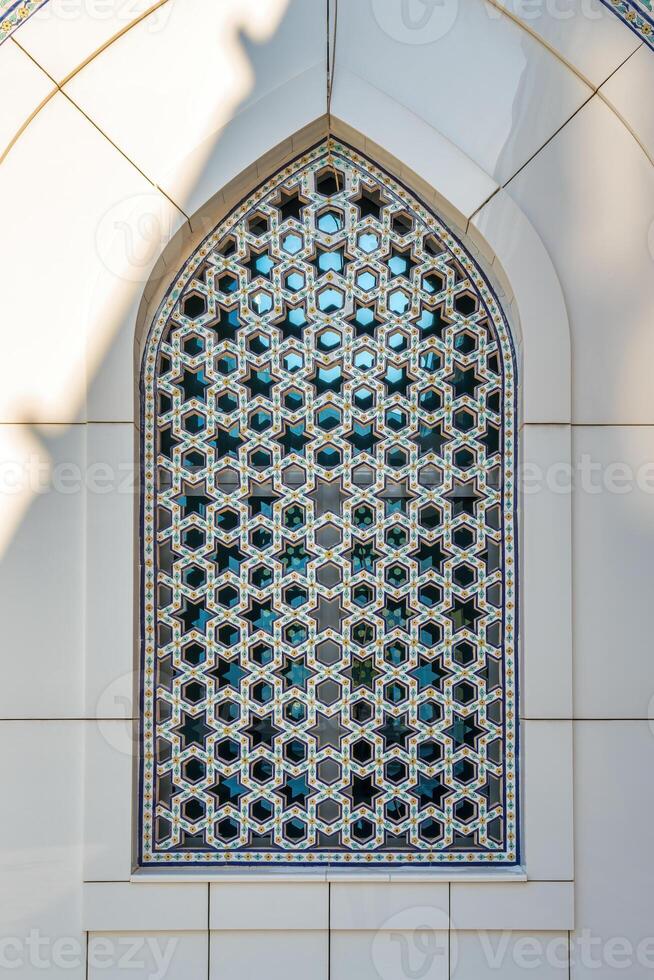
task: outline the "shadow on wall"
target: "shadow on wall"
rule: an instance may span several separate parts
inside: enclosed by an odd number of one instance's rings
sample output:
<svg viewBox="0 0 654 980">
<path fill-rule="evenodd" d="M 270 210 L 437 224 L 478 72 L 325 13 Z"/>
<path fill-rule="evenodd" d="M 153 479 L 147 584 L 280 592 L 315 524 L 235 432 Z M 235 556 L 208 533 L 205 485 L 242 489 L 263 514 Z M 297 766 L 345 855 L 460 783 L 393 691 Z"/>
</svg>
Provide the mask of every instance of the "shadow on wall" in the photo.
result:
<svg viewBox="0 0 654 980">
<path fill-rule="evenodd" d="M 17 358 L 0 395 L 2 419 L 13 424 L 0 425 L 0 462 L 3 474 L 0 550 L 9 577 L 15 576 L 16 560 L 27 576 L 52 561 L 49 536 L 22 535 L 15 555 L 6 552 L 27 516 L 36 524 L 58 521 L 59 496 L 49 476 L 61 480 L 61 468 L 70 463 L 73 472 L 84 464 L 83 446 L 71 446 L 70 423 L 89 421 L 133 421 L 133 356 L 134 326 L 141 297 L 155 263 L 168 241 L 187 222 L 187 208 L 210 178 L 215 188 L 221 186 L 221 143 L 229 125 L 243 105 L 256 94 L 258 67 L 267 72 L 279 54 L 275 36 L 285 30 L 284 21 L 303 0 L 254 0 L 240 4 L 218 4 L 210 16 L 191 20 L 186 5 L 165 4 L 128 31 L 116 44 L 140 45 L 145 64 L 164 63 L 178 43 L 192 44 L 194 31 L 211 29 L 215 36 L 215 66 L 207 73 L 212 79 L 218 71 L 221 82 L 213 97 L 206 97 L 210 85 L 201 90 L 202 98 L 188 99 L 183 120 L 169 120 L 166 135 L 151 133 L 154 144 L 167 142 L 169 171 L 157 186 L 144 180 L 142 192 L 120 196 L 121 185 L 133 187 L 135 172 L 125 181 L 119 172 L 115 190 L 110 182 L 89 197 L 82 191 L 69 202 L 69 228 L 61 228 L 61 252 L 54 260 L 67 276 L 81 275 L 65 337 L 44 331 L 42 317 L 48 318 L 48 304 L 27 312 L 20 336 L 12 333 L 8 350 Z M 82 534 L 83 505 L 77 493 L 78 505 L 69 509 L 65 524 L 78 523 L 67 543 L 61 542 L 64 554 L 71 551 L 75 534 Z M 64 140 L 59 157 L 83 171 L 85 145 L 76 146 L 77 157 Z M 43 122 L 37 115 L 3 163 L 6 168 L 17 148 Z M 82 275 L 74 262 L 82 240 L 88 275 Z M 50 311 L 68 295 L 64 287 L 60 296 L 49 297 Z M 68 614 L 55 606 L 43 613 L 47 619 Z M 65 116 L 80 116 L 59 94 Z M 169 129 L 173 122 L 179 130 L 179 143 L 170 141 Z M 0 572 L 0 585 L 7 605 L 11 595 Z M 157 119 L 144 116 L 138 124 L 157 127 Z M 144 98 L 157 98 L 156 83 Z M 111 158 L 120 172 L 124 162 Z M 143 101 L 144 92 L 136 92 L 136 102 Z M 31 315 L 42 318 L 30 325 Z M 116 145 L 130 155 L 117 138 Z M 174 268 L 161 273 L 172 277 Z M 29 360 L 30 370 L 21 369 Z"/>
<path fill-rule="evenodd" d="M 238 4 L 218 4 L 210 17 L 179 25 L 170 2 L 149 16 L 162 19 L 158 30 L 149 30 L 147 17 L 136 26 L 145 57 L 165 59 L 181 37 L 192 40 L 193 29 L 206 31 L 206 19 L 215 35 L 215 59 L 225 84 L 209 98 L 206 88 L 179 123 L 180 147 L 172 152 L 170 182 L 181 194 L 172 200 L 128 163 L 62 94 L 56 93 L 29 125 L 3 161 L 3 176 L 29 204 L 20 227 L 5 227 L 7 253 L 3 265 L 19 271 L 33 262 L 34 303 L 25 294 L 14 300 L 10 325 L 5 321 L 5 350 L 10 360 L 0 392 L 0 610 L 4 625 L 3 649 L 11 679 L 0 697 L 1 717 L 24 716 L 25 692 L 30 691 L 30 716 L 67 719 L 84 716 L 84 661 L 89 599 L 85 571 L 89 478 L 97 493 L 135 492 L 125 473 L 87 447 L 87 422 L 133 422 L 133 351 L 136 314 L 152 268 L 171 236 L 187 222 L 186 206 L 209 172 L 216 187 L 221 185 L 220 147 L 228 124 L 256 90 L 258 68 L 276 57 L 269 48 L 290 13 L 306 0 L 249 0 Z M 5 909 L 4 926 L 20 928 L 28 910 L 35 921 L 49 919 L 79 900 L 68 887 L 70 864 L 81 864 L 81 827 L 71 823 L 64 837 L 57 824 L 49 833 L 57 835 L 60 846 L 49 843 L 45 860 L 26 869 L 23 850 L 5 853 L 4 871 L 26 883 L 24 891 Z M 118 644 L 111 619 L 113 589 L 103 595 L 101 617 Z M 54 147 L 46 169 L 30 148 Z M 39 180 L 19 183 L 26 160 Z M 200 142 L 188 149 L 192 132 L 202 133 Z M 24 255 L 23 241 L 33 241 L 34 251 Z M 52 871 L 58 886 L 43 888 Z M 88 173 L 100 159 L 102 172 Z M 144 129 L 158 121 L 143 117 Z M 49 264 L 51 270 L 41 277 L 38 270 Z M 144 97 L 156 97 L 156 85 Z M 38 915 L 32 897 L 39 894 Z M 55 790 L 40 786 L 46 796 Z M 118 43 L 128 42 L 130 31 Z"/>
</svg>

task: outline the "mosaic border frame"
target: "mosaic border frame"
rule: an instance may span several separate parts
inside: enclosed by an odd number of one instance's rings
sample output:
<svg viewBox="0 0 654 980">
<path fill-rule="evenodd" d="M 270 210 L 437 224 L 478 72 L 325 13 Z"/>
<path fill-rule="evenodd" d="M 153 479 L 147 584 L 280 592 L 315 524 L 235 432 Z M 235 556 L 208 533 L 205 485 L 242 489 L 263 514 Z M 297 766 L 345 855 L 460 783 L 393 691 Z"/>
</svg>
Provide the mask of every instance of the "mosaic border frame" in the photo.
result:
<svg viewBox="0 0 654 980">
<path fill-rule="evenodd" d="M 631 31 L 654 52 L 654 18 L 651 7 L 649 7 L 648 0 L 641 0 L 637 2 L 633 0 L 600 0 L 605 6 Z M 648 10 L 642 9 L 648 6 Z"/>
<path fill-rule="evenodd" d="M 140 372 L 139 507 L 140 610 L 138 808 L 137 866 L 141 868 L 171 867 L 303 869 L 315 867 L 387 868 L 463 866 L 470 867 L 514 867 L 520 863 L 520 809 L 518 639 L 518 508 L 515 489 L 518 430 L 517 419 L 518 401 L 516 354 L 508 323 L 495 293 L 482 270 L 447 224 L 410 189 L 371 159 L 331 135 L 280 168 L 252 190 L 222 218 L 183 265 L 161 301 L 147 334 Z M 412 211 L 429 230 L 437 234 L 468 274 L 493 324 L 502 354 L 502 382 L 506 397 L 501 457 L 504 480 L 502 516 L 504 570 L 503 703 L 505 818 L 505 838 L 511 845 L 492 853 L 427 851 L 421 852 L 366 851 L 325 853 L 312 851 L 229 853 L 157 852 L 146 844 L 152 830 L 153 813 L 152 771 L 154 726 L 152 722 L 155 693 L 151 690 L 156 652 L 153 629 L 156 622 L 156 572 L 151 524 L 154 498 L 154 470 L 156 459 L 151 448 L 156 437 L 154 403 L 156 356 L 160 337 L 179 296 L 213 247 L 249 212 L 256 210 L 258 201 L 297 172 L 322 159 L 328 153 L 333 160 L 340 156 L 385 184 L 385 190 Z"/>
</svg>

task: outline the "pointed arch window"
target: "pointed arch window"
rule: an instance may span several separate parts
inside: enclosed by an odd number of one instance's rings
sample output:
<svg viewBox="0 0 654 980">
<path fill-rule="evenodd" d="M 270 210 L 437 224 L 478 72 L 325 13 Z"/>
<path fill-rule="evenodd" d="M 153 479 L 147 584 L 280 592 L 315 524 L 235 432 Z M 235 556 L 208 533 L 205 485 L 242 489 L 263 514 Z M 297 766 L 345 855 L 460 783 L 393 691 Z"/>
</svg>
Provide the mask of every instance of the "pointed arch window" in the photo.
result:
<svg viewBox="0 0 654 980">
<path fill-rule="evenodd" d="M 441 220 L 374 163 L 331 139 L 282 169 L 232 211 L 189 259 L 164 299 L 150 331 L 142 369 L 142 671 L 139 858 L 141 864 L 267 864 L 402 865 L 516 863 L 517 848 L 515 618 L 515 364 L 509 331 L 499 304 L 478 266 Z"/>
</svg>

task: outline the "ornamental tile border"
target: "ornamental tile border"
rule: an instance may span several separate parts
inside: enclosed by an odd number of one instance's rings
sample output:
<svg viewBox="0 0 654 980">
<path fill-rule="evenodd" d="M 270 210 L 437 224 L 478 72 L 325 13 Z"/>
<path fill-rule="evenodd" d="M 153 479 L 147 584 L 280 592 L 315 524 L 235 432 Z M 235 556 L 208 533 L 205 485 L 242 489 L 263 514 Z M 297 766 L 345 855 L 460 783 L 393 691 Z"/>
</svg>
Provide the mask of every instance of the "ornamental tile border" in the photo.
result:
<svg viewBox="0 0 654 980">
<path fill-rule="evenodd" d="M 0 44 L 7 39 L 38 10 L 44 6 L 48 0 L 5 0 L 0 0 Z"/>
</svg>

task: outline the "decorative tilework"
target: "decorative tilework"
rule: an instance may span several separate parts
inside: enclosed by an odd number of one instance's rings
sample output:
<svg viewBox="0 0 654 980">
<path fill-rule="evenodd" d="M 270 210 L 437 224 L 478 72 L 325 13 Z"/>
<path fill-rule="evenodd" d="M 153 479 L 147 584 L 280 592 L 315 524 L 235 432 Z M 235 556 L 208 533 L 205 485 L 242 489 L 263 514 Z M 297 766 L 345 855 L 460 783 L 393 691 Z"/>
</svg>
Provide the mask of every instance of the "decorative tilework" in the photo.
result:
<svg viewBox="0 0 654 980">
<path fill-rule="evenodd" d="M 517 860 L 515 613 L 515 368 L 510 336 L 502 311 L 478 267 L 441 221 L 378 167 L 343 145 L 329 140 L 276 174 L 227 217 L 189 260 L 164 300 L 148 337 L 142 376 L 142 441 L 143 656 L 140 863 L 434 864 L 442 862 L 513 863 Z"/>
<path fill-rule="evenodd" d="M 651 0 L 601 0 L 605 5 L 617 16 L 645 43 L 654 50 L 654 18 Z"/>
<path fill-rule="evenodd" d="M 48 0 L 0 0 L 0 44 L 5 40 L 23 23 L 34 13 L 43 6 Z"/>
</svg>

